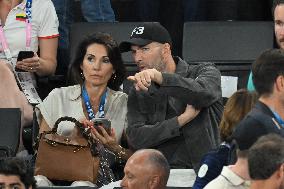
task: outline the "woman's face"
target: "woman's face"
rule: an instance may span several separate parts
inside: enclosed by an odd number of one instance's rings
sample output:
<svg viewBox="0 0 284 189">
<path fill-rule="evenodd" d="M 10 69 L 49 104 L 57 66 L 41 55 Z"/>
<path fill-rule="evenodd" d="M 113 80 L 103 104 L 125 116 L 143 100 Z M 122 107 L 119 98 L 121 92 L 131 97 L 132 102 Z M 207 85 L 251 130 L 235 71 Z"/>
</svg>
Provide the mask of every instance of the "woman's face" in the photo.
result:
<svg viewBox="0 0 284 189">
<path fill-rule="evenodd" d="M 84 57 L 83 62 L 80 67 L 82 70 L 85 78 L 86 86 L 90 84 L 94 86 L 106 86 L 113 73 L 115 72 L 107 54 L 107 51 L 104 45 L 103 45 L 95 43 L 88 46 L 87 49 L 86 53 Z"/>
</svg>

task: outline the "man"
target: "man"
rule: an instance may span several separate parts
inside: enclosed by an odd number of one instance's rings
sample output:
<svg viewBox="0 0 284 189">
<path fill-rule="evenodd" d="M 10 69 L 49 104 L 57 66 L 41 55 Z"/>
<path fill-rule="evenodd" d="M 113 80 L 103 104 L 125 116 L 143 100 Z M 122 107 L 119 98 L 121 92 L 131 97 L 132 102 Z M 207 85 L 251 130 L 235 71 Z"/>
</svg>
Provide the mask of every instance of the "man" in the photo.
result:
<svg viewBox="0 0 284 189">
<path fill-rule="evenodd" d="M 233 136 L 244 143 L 251 140 L 250 136 L 254 135 L 253 128 L 260 127 L 263 129 L 259 132 L 263 132 L 265 135 L 267 130 L 271 130 L 277 133 L 283 134 L 284 120 L 284 78 L 284 51 L 281 49 L 272 49 L 264 52 L 260 55 L 252 65 L 253 81 L 256 90 L 259 95 L 259 99 L 253 108 L 244 119 L 240 122 L 236 128 L 236 132 L 233 133 Z M 240 134 L 239 130 L 245 130 L 245 132 Z M 245 129 L 249 124 L 249 128 Z"/>
<path fill-rule="evenodd" d="M 1 159 L 0 162 L 0 184 L 1 188 L 9 188 L 9 189 L 13 188 L 24 189 L 33 189 L 37 188 L 35 187 L 36 182 L 33 176 L 33 169 L 27 165 L 25 161 L 20 159 L 14 158 L 7 158 L 5 159 Z"/>
<path fill-rule="evenodd" d="M 279 48 L 284 49 L 284 0 L 274 0 L 273 3 L 272 9 L 272 13 L 274 18 L 274 26 L 276 41 L 279 47 Z"/>
<path fill-rule="evenodd" d="M 239 150 L 237 154 L 238 158 L 237 162 L 234 166 L 224 167 L 221 175 L 211 182 L 205 187 L 207 189 L 219 187 L 234 188 L 234 189 L 247 187 L 245 181 L 250 178 L 248 177 L 247 156 L 247 151 L 259 137 L 271 133 L 275 133 L 284 137 L 284 130 L 282 124 L 283 124 L 284 112 L 283 110 L 284 106 L 284 51 L 279 49 L 273 49 L 266 51 L 259 56 L 252 66 L 253 80 L 256 90 L 260 96 L 258 101 L 253 108 L 243 120 L 237 125 L 235 130 L 232 135 L 232 137 L 237 143 Z M 241 151 L 245 152 L 243 159 L 245 161 L 239 162 L 241 157 L 239 152 L 244 153 Z"/>
<path fill-rule="evenodd" d="M 173 57 L 171 53 L 171 39 L 167 30 L 158 23 L 142 23 L 134 28 L 129 40 L 121 43 L 120 48 L 122 52 L 131 51 L 139 70 L 134 76 L 130 76 L 128 79 L 134 82 L 135 87 L 130 90 L 128 100 L 128 127 L 127 132 L 129 143 L 134 149 L 153 148 L 160 150 L 165 156 L 170 164 L 171 168 L 194 168 L 196 172 L 199 167 L 199 163 L 203 155 L 209 150 L 217 146 L 219 142 L 219 137 L 218 126 L 223 108 L 221 94 L 221 78 L 220 73 L 216 67 L 212 64 L 190 65 L 178 57 Z"/>
<path fill-rule="evenodd" d="M 220 175 L 207 184 L 204 188 L 205 189 L 214 189 L 218 188 L 227 189 L 247 189 L 249 185 L 247 184 L 249 184 L 248 180 L 250 180 L 247 163 L 247 155 L 248 151 L 249 150 L 240 148 L 238 149 L 237 150 L 237 162 L 233 165 L 228 166 L 224 166 Z"/>
<path fill-rule="evenodd" d="M 284 139 L 280 136 L 271 134 L 266 136 L 261 137 L 252 147 L 249 151 L 248 157 L 249 169 L 250 175 L 252 179 L 250 189 L 284 189 Z"/>
<path fill-rule="evenodd" d="M 284 0 L 274 0 L 272 6 L 272 13 L 274 21 L 274 27 L 275 37 L 277 44 L 280 49 L 284 49 Z M 247 87 L 250 90 L 255 90 L 255 88 L 252 81 L 252 73 L 250 73 L 248 82 Z"/>
<path fill-rule="evenodd" d="M 161 152 L 153 149 L 146 149 L 142 150 L 139 150 L 132 155 L 128 160 L 125 166 L 124 171 L 125 175 L 120 185 L 124 188 L 133 189 L 165 189 L 169 176 L 170 172 L 170 168 L 168 163 L 166 159 Z"/>
<path fill-rule="evenodd" d="M 247 189 L 249 186 L 249 182 L 250 178 L 248 168 L 248 155 L 250 147 L 256 142 L 258 138 L 262 136 L 267 134 L 272 133 L 278 134 L 284 136 L 279 129 L 274 129 L 274 127 L 268 124 L 269 125 L 255 124 L 251 124 L 251 122 L 244 122 L 241 127 L 237 126 L 238 127 L 234 133 L 233 132 L 233 137 L 235 141 L 237 148 L 237 160 L 235 164 L 228 166 L 224 166 L 222 171 L 220 175 L 205 186 L 204 189 L 226 188 L 227 189 Z"/>
</svg>

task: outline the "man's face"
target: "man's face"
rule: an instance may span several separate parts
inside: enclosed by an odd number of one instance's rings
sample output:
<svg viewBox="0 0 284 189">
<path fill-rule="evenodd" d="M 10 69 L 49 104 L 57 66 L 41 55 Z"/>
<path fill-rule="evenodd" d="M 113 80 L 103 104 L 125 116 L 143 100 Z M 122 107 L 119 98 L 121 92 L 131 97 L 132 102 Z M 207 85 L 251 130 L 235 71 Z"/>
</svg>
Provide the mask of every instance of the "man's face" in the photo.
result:
<svg viewBox="0 0 284 189">
<path fill-rule="evenodd" d="M 284 49 L 284 4 L 282 4 L 277 6 L 276 7 L 274 13 L 274 24 L 276 40 L 278 45 L 281 49 Z"/>
<path fill-rule="evenodd" d="M 24 183 L 22 183 L 19 177 L 20 176 L 12 175 L 6 175 L 0 174 L 0 187 L 1 187 L 0 189 L 25 189 L 25 187 Z"/>
<path fill-rule="evenodd" d="M 120 185 L 125 189 L 149 189 L 150 187 L 150 178 L 151 176 L 149 168 L 146 164 L 142 158 L 137 158 L 132 156 L 127 162 L 125 166 L 124 171 L 125 175 Z"/>
<path fill-rule="evenodd" d="M 163 44 L 157 43 L 158 42 L 153 42 L 149 44 L 141 47 L 142 46 L 132 45 L 131 47 L 132 53 L 134 60 L 138 67 L 140 72 L 141 71 L 146 69 L 150 69 L 154 68 L 158 70 L 159 71 L 164 71 L 165 69 L 165 65 L 163 61 L 163 54 L 162 52 Z"/>
</svg>

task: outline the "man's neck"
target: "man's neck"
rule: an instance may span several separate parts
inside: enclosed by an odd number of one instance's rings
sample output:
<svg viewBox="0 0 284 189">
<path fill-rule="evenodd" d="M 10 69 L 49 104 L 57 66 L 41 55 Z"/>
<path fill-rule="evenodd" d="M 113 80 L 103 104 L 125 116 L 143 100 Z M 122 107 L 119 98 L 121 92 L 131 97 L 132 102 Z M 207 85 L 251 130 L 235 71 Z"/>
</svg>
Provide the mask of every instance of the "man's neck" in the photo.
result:
<svg viewBox="0 0 284 189">
<path fill-rule="evenodd" d="M 249 189 L 279 189 L 279 187 L 275 186 L 274 187 L 274 182 L 272 182 L 269 180 L 254 180 L 250 182 L 252 183 L 251 184 Z"/>
<path fill-rule="evenodd" d="M 237 162 L 233 165 L 230 166 L 230 168 L 234 173 L 238 175 L 245 180 L 250 180 L 248 169 L 248 162 L 246 158 L 238 158 Z"/>
<path fill-rule="evenodd" d="M 284 121 L 284 106 L 283 102 L 280 101 L 277 97 L 273 96 L 273 93 L 272 95 L 263 97 L 260 97 L 259 100 L 260 101 L 266 105 L 273 111 L 276 112 Z"/>
<path fill-rule="evenodd" d="M 170 56 L 167 61 L 165 71 L 168 73 L 175 73 L 176 69 L 176 64 L 172 56 Z"/>
</svg>

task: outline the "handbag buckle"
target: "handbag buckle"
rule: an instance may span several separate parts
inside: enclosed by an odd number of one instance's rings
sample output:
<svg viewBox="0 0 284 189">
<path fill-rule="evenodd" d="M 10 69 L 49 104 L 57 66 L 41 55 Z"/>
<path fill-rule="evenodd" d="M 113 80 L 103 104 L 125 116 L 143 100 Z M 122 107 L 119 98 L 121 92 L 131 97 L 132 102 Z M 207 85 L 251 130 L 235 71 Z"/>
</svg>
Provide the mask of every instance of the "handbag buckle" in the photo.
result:
<svg viewBox="0 0 284 189">
<path fill-rule="evenodd" d="M 71 140 L 69 138 L 65 138 L 64 141 L 68 144 Z"/>
<path fill-rule="evenodd" d="M 75 153 L 79 151 L 84 147 L 80 146 L 76 148 L 72 151 Z"/>
<path fill-rule="evenodd" d="M 46 143 L 50 144 L 51 146 L 56 147 L 58 144 L 54 141 L 46 140 Z"/>
</svg>

